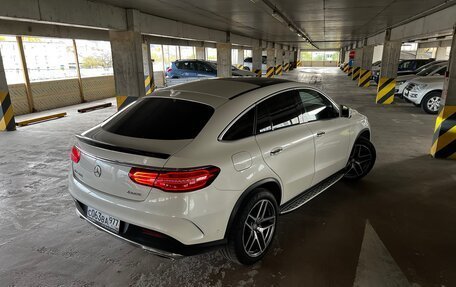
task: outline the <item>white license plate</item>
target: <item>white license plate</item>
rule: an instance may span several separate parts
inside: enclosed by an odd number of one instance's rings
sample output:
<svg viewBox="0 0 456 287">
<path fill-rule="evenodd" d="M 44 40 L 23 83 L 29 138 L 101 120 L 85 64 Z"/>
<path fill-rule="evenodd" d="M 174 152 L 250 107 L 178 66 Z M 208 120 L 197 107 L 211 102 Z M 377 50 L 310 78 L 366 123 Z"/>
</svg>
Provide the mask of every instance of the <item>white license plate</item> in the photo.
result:
<svg viewBox="0 0 456 287">
<path fill-rule="evenodd" d="M 117 233 L 119 232 L 120 220 L 109 215 L 99 211 L 91 207 L 87 207 L 87 218 L 112 231 L 114 231 Z"/>
</svg>

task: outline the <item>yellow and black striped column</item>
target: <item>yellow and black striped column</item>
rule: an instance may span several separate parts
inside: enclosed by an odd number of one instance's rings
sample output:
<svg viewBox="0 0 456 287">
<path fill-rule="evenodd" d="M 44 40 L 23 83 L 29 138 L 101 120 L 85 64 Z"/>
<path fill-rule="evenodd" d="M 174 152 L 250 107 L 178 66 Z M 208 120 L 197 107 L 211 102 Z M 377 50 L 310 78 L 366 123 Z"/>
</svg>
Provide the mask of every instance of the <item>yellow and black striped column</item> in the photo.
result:
<svg viewBox="0 0 456 287">
<path fill-rule="evenodd" d="M 278 66 L 277 64 L 275 71 L 275 75 L 282 75 L 283 73 L 283 66 L 279 64 Z"/>
<path fill-rule="evenodd" d="M 6 92 L 0 91 L 0 131 L 12 131 L 16 130 L 16 126 L 15 122 L 13 109 L 11 101 L 11 98 L 8 92 Z"/>
<path fill-rule="evenodd" d="M 353 67 L 352 66 L 348 66 L 347 75 L 349 77 L 353 76 L 352 75 Z"/>
<path fill-rule="evenodd" d="M 300 67 L 301 65 L 301 60 L 297 60 L 297 67 Z"/>
<path fill-rule="evenodd" d="M 116 96 L 117 106 L 117 110 L 119 111 L 121 110 L 130 104 L 134 102 L 139 98 L 137 97 L 120 96 Z"/>
<path fill-rule="evenodd" d="M 254 72 L 256 75 L 256 77 L 262 77 L 262 70 L 260 69 L 255 69 Z"/>
<path fill-rule="evenodd" d="M 290 66 L 290 64 L 289 63 L 285 63 L 284 65 L 284 69 L 283 67 L 284 72 L 289 72 Z"/>
<path fill-rule="evenodd" d="M 344 66 L 343 71 L 346 73 L 350 72 L 349 71 L 350 66 L 349 65 L 347 62 Z"/>
<path fill-rule="evenodd" d="M 145 87 L 146 95 L 148 95 L 152 93 L 155 89 L 155 85 L 152 81 L 151 76 L 147 75 L 145 78 Z"/>
<path fill-rule="evenodd" d="M 359 87 L 369 87 L 370 85 L 370 81 L 372 76 L 372 72 L 370 70 L 360 69 L 360 74 L 358 84 Z"/>
<path fill-rule="evenodd" d="M 395 88 L 396 80 L 395 78 L 381 77 L 379 81 L 377 90 L 376 103 L 379 104 L 389 104 L 393 103 L 394 99 Z"/>
<path fill-rule="evenodd" d="M 275 68 L 273 67 L 269 67 L 267 68 L 266 77 L 268 78 L 272 78 L 274 76 L 275 72 Z"/>
<path fill-rule="evenodd" d="M 357 81 L 359 79 L 360 73 L 360 67 L 353 67 L 352 78 L 353 81 Z"/>
<path fill-rule="evenodd" d="M 437 118 L 434 131 L 433 140 L 433 144 L 431 148 L 431 155 L 435 158 L 439 158 L 456 159 L 456 106 L 444 106 L 440 112 Z"/>
</svg>

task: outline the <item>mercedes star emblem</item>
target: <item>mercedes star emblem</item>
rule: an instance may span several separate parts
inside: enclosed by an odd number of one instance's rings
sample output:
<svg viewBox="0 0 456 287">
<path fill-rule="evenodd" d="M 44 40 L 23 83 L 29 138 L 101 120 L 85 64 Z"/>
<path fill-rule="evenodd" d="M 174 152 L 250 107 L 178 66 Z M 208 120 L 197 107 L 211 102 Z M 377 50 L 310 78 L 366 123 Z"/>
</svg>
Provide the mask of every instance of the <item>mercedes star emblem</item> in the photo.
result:
<svg viewBox="0 0 456 287">
<path fill-rule="evenodd" d="M 96 165 L 94 169 L 94 174 L 96 177 L 100 177 L 102 173 L 101 167 L 98 165 Z"/>
</svg>

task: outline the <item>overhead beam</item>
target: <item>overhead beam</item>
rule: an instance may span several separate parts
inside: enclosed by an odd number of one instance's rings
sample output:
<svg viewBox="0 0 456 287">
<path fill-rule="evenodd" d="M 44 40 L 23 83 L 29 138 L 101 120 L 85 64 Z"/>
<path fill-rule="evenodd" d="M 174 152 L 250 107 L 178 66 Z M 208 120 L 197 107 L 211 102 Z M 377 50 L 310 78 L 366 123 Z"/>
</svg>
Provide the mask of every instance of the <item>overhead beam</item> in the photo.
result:
<svg viewBox="0 0 456 287">
<path fill-rule="evenodd" d="M 456 15 L 456 5 L 453 5 L 438 11 L 395 27 L 391 28 L 391 40 L 398 40 L 405 41 L 419 37 L 432 36 L 433 34 L 440 33 L 444 31 L 452 31 L 454 23 L 454 15 Z M 367 45 L 381 45 L 384 43 L 385 33 L 384 31 L 367 38 Z"/>
</svg>

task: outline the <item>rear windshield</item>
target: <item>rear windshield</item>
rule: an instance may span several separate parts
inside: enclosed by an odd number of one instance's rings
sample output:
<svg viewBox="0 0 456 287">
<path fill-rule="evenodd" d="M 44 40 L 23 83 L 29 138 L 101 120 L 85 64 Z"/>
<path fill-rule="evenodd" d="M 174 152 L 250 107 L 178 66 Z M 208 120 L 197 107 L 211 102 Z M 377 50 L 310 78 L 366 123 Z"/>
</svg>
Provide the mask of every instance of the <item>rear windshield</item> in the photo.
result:
<svg viewBox="0 0 456 287">
<path fill-rule="evenodd" d="M 143 98 L 104 124 L 102 128 L 109 132 L 120 135 L 137 138 L 164 140 L 171 140 L 192 139 L 196 137 L 208 121 L 214 112 L 213 108 L 207 105 L 184 100 L 161 98 Z"/>
</svg>

